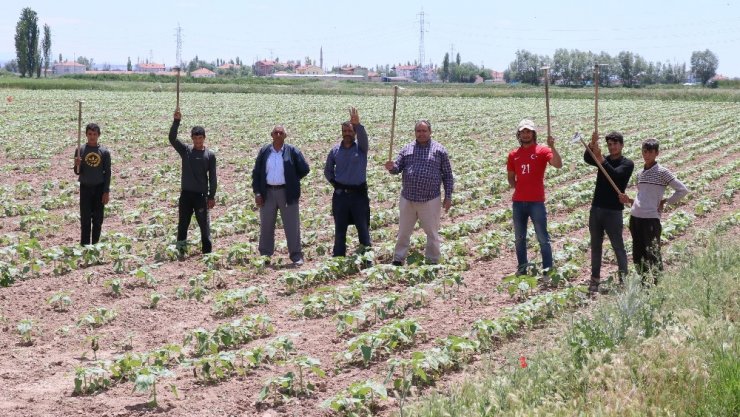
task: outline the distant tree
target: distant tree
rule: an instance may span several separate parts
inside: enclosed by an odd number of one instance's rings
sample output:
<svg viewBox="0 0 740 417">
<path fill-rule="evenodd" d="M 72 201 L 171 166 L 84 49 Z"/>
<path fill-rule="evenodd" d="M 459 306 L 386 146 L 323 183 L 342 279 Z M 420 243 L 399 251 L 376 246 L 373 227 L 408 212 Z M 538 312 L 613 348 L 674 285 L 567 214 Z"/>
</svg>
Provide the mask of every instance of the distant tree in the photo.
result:
<svg viewBox="0 0 740 417">
<path fill-rule="evenodd" d="M 445 83 L 449 81 L 450 73 L 450 60 L 449 53 L 445 53 L 443 61 L 441 72 L 442 79 Z"/>
<path fill-rule="evenodd" d="M 78 57 L 76 62 L 85 66 L 86 70 L 92 70 L 94 67 L 94 59 L 92 58 L 87 58 L 83 56 L 79 56 L 81 57 Z"/>
<path fill-rule="evenodd" d="M 61 52 L 59 55 L 59 59 L 58 61 L 59 63 L 63 62 L 63 58 Z"/>
<path fill-rule="evenodd" d="M 42 66 L 42 53 L 41 49 L 38 49 L 35 54 L 35 58 L 34 58 L 37 63 L 35 70 L 36 76 L 38 78 L 40 78 L 41 74 Z"/>
<path fill-rule="evenodd" d="M 517 81 L 535 85 L 539 85 L 541 72 L 540 67 L 542 62 L 549 61 L 549 57 L 542 57 L 525 50 L 517 50 L 515 54 L 517 58 L 509 65 L 508 74 L 508 82 Z M 507 76 L 507 74 L 505 70 L 505 80 Z"/>
<path fill-rule="evenodd" d="M 702 84 L 706 84 L 711 78 L 715 76 L 719 61 L 717 55 L 708 49 L 704 51 L 693 51 L 690 59 L 691 65 L 691 71 L 693 75 L 701 80 Z"/>
<path fill-rule="evenodd" d="M 102 64 L 101 70 L 104 71 L 110 71 L 111 69 L 112 68 L 110 63 L 105 62 L 105 63 Z"/>
<path fill-rule="evenodd" d="M 461 65 L 461 57 L 459 53 L 457 53 L 455 63 L 456 61 L 456 65 Z"/>
<path fill-rule="evenodd" d="M 14 60 L 7 61 L 4 65 L 4 69 L 9 72 L 16 73 L 19 71 L 18 67 L 17 60 L 13 59 Z"/>
<path fill-rule="evenodd" d="M 603 51 L 598 55 L 594 55 L 594 59 L 600 64 L 600 77 L 599 84 L 602 86 L 611 86 L 613 77 L 618 73 L 617 69 L 617 65 L 614 58 L 607 53 Z"/>
<path fill-rule="evenodd" d="M 631 52 L 623 51 L 618 54 L 617 59 L 619 63 L 619 70 L 620 68 L 619 77 L 622 82 L 623 86 L 628 87 L 632 87 L 633 83 L 634 71 L 634 56 Z"/>
<path fill-rule="evenodd" d="M 50 28 L 48 24 L 44 24 L 43 31 L 44 32 L 42 42 L 43 61 L 44 71 L 44 75 L 46 78 L 49 69 L 51 58 L 51 47 L 52 45 Z"/>
<path fill-rule="evenodd" d="M 21 77 L 27 76 L 32 77 L 39 65 L 38 43 L 39 33 L 37 13 L 30 8 L 26 7 L 21 12 L 21 16 L 16 26 L 15 45 L 19 70 Z"/>
<path fill-rule="evenodd" d="M 310 57 L 308 56 L 306 56 L 304 62 L 305 62 L 305 66 L 307 66 L 312 65 L 312 61 Z"/>
<path fill-rule="evenodd" d="M 131 72 L 133 68 L 132 65 L 131 59 L 132 58 L 128 57 L 127 64 L 127 71 L 130 72 Z"/>
</svg>

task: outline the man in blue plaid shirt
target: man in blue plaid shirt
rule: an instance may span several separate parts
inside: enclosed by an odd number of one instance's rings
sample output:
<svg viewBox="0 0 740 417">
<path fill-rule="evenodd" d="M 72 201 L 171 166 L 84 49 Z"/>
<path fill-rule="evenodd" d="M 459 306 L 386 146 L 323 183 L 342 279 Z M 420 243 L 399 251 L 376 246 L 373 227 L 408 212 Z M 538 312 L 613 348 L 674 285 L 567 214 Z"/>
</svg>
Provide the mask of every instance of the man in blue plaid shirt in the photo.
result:
<svg viewBox="0 0 740 417">
<path fill-rule="evenodd" d="M 395 161 L 386 161 L 385 168 L 392 174 L 402 173 L 402 190 L 399 205 L 400 212 L 398 237 L 394 252 L 393 264 L 399 266 L 403 264 L 408 251 L 411 235 L 417 222 L 419 222 L 427 237 L 425 256 L 427 262 L 431 264 L 440 263 L 440 244 L 439 231 L 441 208 L 449 211 L 454 184 L 454 179 L 449 158 L 445 147 L 430 138 L 432 131 L 430 121 L 422 120 L 415 124 L 415 140 L 402 148 Z M 444 200 L 441 198 L 440 185 L 444 185 Z"/>
</svg>

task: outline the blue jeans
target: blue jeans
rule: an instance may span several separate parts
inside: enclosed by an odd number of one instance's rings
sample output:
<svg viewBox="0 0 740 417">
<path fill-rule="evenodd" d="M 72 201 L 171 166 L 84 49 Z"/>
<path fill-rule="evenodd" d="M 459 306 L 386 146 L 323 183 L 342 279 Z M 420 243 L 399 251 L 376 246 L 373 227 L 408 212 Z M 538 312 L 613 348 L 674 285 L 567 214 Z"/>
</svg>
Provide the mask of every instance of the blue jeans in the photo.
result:
<svg viewBox="0 0 740 417">
<path fill-rule="evenodd" d="M 537 239 L 539 243 L 542 259 L 543 269 L 553 267 L 552 252 L 550 241 L 550 237 L 547 230 L 547 215 L 544 202 L 519 202 L 515 201 L 512 206 L 516 253 L 518 265 L 518 272 L 523 272 L 528 263 L 527 254 L 527 243 L 526 236 L 528 219 L 532 219 Z"/>
</svg>

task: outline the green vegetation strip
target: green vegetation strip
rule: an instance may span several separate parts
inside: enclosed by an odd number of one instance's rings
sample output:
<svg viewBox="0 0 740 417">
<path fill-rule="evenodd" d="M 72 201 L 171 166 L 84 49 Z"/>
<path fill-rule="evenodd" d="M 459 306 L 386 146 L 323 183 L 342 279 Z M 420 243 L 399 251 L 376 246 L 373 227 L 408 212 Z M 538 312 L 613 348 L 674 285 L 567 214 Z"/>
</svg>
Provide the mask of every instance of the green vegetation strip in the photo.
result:
<svg viewBox="0 0 740 417">
<path fill-rule="evenodd" d="M 627 281 L 625 289 L 594 312 L 593 317 L 583 318 L 573 324 L 559 346 L 506 368 L 493 371 L 493 375 L 477 380 L 467 380 L 447 394 L 436 394 L 405 411 L 404 415 L 432 416 L 545 415 L 565 416 L 574 415 L 606 416 L 627 415 L 728 416 L 740 415 L 740 342 L 736 323 L 740 315 L 739 291 L 740 261 L 740 243 L 711 241 L 702 256 L 687 257 L 681 268 L 664 274 L 660 286 L 648 289 L 642 288 L 639 278 L 633 277 Z"/>
</svg>

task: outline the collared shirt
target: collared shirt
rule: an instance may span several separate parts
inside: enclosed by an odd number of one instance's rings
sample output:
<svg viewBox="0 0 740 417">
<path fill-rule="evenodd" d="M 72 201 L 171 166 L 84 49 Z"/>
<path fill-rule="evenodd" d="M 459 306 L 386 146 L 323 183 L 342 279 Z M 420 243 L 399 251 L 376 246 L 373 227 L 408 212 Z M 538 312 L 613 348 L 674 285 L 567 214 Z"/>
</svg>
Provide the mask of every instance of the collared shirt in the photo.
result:
<svg viewBox="0 0 740 417">
<path fill-rule="evenodd" d="M 334 181 L 340 184 L 356 186 L 366 183 L 367 160 L 368 146 L 368 136 L 363 126 L 358 124 L 354 126 L 355 131 L 357 138 L 349 148 L 345 148 L 341 142 L 333 147 L 328 154 L 324 171 L 325 178 L 330 182 Z"/>
<path fill-rule="evenodd" d="M 445 193 L 445 199 L 451 199 L 454 186 L 454 179 L 451 164 L 445 147 L 431 139 L 424 145 L 419 144 L 415 141 L 404 146 L 396 159 L 392 172 L 393 174 L 402 173 L 402 196 L 409 201 L 424 202 L 432 200 L 440 196 L 440 185 L 444 185 Z"/>
<path fill-rule="evenodd" d="M 268 185 L 285 185 L 285 179 L 283 161 L 283 157 L 284 145 L 278 152 L 271 146 L 271 152 L 268 158 L 266 166 L 267 182 Z"/>
</svg>

